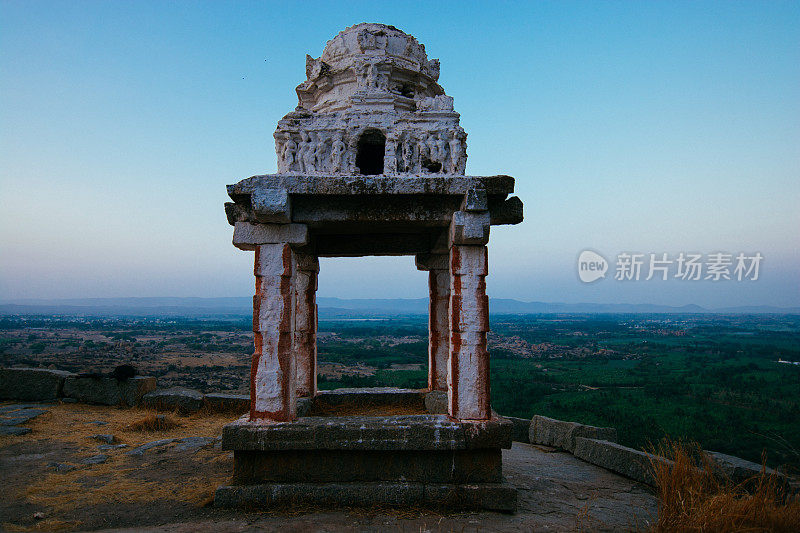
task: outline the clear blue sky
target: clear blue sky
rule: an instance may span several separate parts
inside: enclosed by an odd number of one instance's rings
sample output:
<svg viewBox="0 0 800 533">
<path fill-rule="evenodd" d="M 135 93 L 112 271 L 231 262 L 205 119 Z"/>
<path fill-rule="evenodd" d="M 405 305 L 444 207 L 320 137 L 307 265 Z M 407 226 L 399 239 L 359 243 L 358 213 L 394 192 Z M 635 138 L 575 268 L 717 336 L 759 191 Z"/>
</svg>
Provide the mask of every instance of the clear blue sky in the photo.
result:
<svg viewBox="0 0 800 533">
<path fill-rule="evenodd" d="M 279 118 L 296 106 L 294 87 L 304 79 L 305 53 L 319 57 L 327 40 L 349 25 L 364 21 L 390 23 L 416 36 L 441 63 L 441 85 L 453 96 L 468 137 L 468 174 L 506 173 L 517 177 L 517 193 L 526 204 L 526 221 L 518 226 L 492 229 L 488 286 L 491 296 L 543 301 L 737 305 L 800 306 L 800 2 L 283 2 L 1 1 L 0 12 L 0 299 L 123 296 L 235 296 L 252 294 L 252 254 L 233 249 L 223 210 L 226 184 L 276 168 L 272 134 Z M 588 247 L 613 260 L 617 252 L 761 252 L 765 258 L 758 282 L 578 282 L 575 264 L 578 253 Z M 344 297 L 415 297 L 427 295 L 425 274 L 414 271 L 411 257 L 323 260 L 319 294 Z"/>
</svg>

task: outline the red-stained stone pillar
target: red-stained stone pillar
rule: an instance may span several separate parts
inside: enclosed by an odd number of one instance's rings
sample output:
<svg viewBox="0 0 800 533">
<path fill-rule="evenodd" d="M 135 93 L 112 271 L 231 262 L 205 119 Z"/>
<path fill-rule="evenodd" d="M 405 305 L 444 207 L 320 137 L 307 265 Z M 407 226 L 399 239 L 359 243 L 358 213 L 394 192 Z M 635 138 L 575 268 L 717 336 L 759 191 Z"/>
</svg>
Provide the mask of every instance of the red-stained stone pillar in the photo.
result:
<svg viewBox="0 0 800 533">
<path fill-rule="evenodd" d="M 250 391 L 251 399 L 250 420 L 263 419 L 277 421 L 290 421 L 296 419 L 296 361 L 292 350 L 294 322 L 294 289 L 293 285 L 294 255 L 289 244 L 263 244 L 255 246 L 255 261 L 256 293 L 254 297 L 253 324 L 255 350 L 252 361 Z"/>
<path fill-rule="evenodd" d="M 448 387 L 447 379 L 448 373 L 449 344 L 449 305 L 450 283 L 449 254 L 417 254 L 416 259 L 417 269 L 429 272 L 429 369 L 428 384 L 429 390 L 435 390 L 446 391 Z"/>
<path fill-rule="evenodd" d="M 449 332 L 449 312 L 450 274 L 449 270 L 431 269 L 429 275 L 429 390 L 448 390 L 448 366 L 450 337 Z"/>
<path fill-rule="evenodd" d="M 316 394 L 317 386 L 317 347 L 316 343 L 317 325 L 317 309 L 316 302 L 317 276 L 319 269 L 318 259 L 313 255 L 296 254 L 297 260 L 295 274 L 295 312 L 294 351 L 296 360 L 297 380 L 297 397 L 312 397 Z"/>
<path fill-rule="evenodd" d="M 489 330 L 488 299 L 485 288 L 485 277 L 487 273 L 487 247 L 482 245 L 461 245 L 453 244 L 450 253 L 450 335 L 448 389 L 449 415 L 457 419 L 476 420 L 489 419 L 491 415 L 490 404 L 489 358 L 485 336 Z"/>
</svg>

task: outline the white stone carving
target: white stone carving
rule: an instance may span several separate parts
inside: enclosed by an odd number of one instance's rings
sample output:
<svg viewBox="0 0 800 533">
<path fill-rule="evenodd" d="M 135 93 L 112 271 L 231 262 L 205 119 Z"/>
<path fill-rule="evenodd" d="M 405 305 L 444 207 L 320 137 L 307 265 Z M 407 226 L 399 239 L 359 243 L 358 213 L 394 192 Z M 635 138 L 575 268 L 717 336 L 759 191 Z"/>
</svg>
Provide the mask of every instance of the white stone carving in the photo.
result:
<svg viewBox="0 0 800 533">
<path fill-rule="evenodd" d="M 380 159 L 382 153 L 384 175 L 463 175 L 466 163 L 466 134 L 459 124 L 459 114 L 454 111 L 453 101 L 438 84 L 439 61 L 427 58 L 424 46 L 413 37 L 391 26 L 379 24 L 358 24 L 341 32 L 328 43 L 320 58 L 306 57 L 306 81 L 297 87 L 299 106 L 279 121 L 274 137 L 280 173 L 298 173 L 314 175 L 348 175 L 375 171 L 358 167 L 357 161 Z M 384 140 L 377 144 L 374 136 L 367 142 L 359 142 L 366 130 L 380 130 Z M 373 158 L 358 158 L 358 150 L 376 151 Z"/>
</svg>

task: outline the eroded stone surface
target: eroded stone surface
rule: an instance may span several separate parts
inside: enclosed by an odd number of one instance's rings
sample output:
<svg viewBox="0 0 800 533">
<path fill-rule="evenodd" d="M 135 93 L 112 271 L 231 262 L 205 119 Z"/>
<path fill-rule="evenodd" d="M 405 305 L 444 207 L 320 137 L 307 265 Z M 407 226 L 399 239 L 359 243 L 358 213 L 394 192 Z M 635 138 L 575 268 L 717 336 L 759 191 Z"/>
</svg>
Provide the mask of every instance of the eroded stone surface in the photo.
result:
<svg viewBox="0 0 800 533">
<path fill-rule="evenodd" d="M 249 395 L 245 395 L 222 393 L 209 393 L 204 395 L 204 407 L 213 412 L 222 412 L 241 413 L 249 411 L 250 401 Z"/>
<path fill-rule="evenodd" d="M 671 461 L 662 457 L 607 441 L 581 437 L 577 437 L 575 441 L 574 456 L 580 459 L 637 481 L 651 485 L 655 484 L 653 473 L 654 464 L 661 464 L 672 465 Z"/>
<path fill-rule="evenodd" d="M 364 23 L 347 28 L 329 41 L 320 58 L 306 57 L 306 81 L 297 87 L 299 106 L 281 120 L 274 135 L 279 172 L 314 174 L 463 174 L 466 163 L 466 134 L 459 124 L 459 115 L 453 110 L 453 101 L 438 84 L 439 60 L 428 60 L 424 47 L 413 37 L 392 26 Z"/>
<path fill-rule="evenodd" d="M 144 395 L 156 389 L 156 377 L 137 376 L 122 381 L 112 377 L 80 377 L 76 375 L 72 375 L 65 378 L 63 389 L 63 393 L 65 397 L 73 398 L 81 402 L 105 405 L 122 405 L 133 406 L 138 405 Z"/>
<path fill-rule="evenodd" d="M 143 396 L 142 403 L 146 407 L 161 410 L 176 410 L 182 413 L 190 413 L 199 410 L 203 405 L 204 399 L 204 395 L 198 391 L 182 387 L 172 387 L 167 389 L 153 391 Z"/>
<path fill-rule="evenodd" d="M 61 394 L 65 378 L 73 375 L 69 372 L 56 370 L 33 368 L 0 368 L 0 399 L 6 399 L 28 401 L 49 401 L 56 400 Z"/>
<path fill-rule="evenodd" d="M 223 448 L 230 450 L 294 450 L 317 449 L 344 450 L 453 450 L 487 448 L 508 448 L 511 444 L 511 423 L 501 418 L 475 422 L 463 422 L 455 421 L 445 415 L 409 415 L 399 416 L 302 417 L 293 422 L 267 422 L 251 421 L 245 416 L 223 428 Z"/>
</svg>

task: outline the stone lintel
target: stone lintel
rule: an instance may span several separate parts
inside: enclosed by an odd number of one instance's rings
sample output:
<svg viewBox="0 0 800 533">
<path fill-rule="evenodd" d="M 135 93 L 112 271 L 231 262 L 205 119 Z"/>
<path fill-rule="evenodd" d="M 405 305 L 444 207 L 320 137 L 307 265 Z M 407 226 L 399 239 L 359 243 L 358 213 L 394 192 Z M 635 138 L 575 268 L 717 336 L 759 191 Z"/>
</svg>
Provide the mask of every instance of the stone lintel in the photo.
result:
<svg viewBox="0 0 800 533">
<path fill-rule="evenodd" d="M 251 421 L 245 416 L 223 428 L 223 449 L 236 451 L 325 450 L 457 450 L 489 448 L 511 448 L 512 424 L 508 420 L 495 416 L 489 420 L 473 422 L 455 421 L 446 415 L 406 415 L 401 416 L 301 417 L 292 422 Z"/>
<path fill-rule="evenodd" d="M 257 175 L 227 186 L 228 195 L 236 202 L 261 188 L 282 189 L 289 194 L 342 195 L 430 194 L 439 195 L 452 195 L 462 197 L 472 188 L 484 188 L 488 195 L 508 195 L 514 191 L 514 178 L 506 175 L 486 176 L 433 176 L 429 177 L 408 175 L 398 176 L 365 176 L 317 175 L 313 176 L 282 174 Z"/>
<path fill-rule="evenodd" d="M 301 224 L 255 224 L 247 222 L 236 222 L 234 228 L 233 244 L 238 248 L 244 250 L 255 250 L 255 246 L 266 244 L 275 244 L 286 243 L 294 245 L 304 245 L 308 243 L 308 230 L 306 226 Z"/>
<path fill-rule="evenodd" d="M 427 228 L 447 228 L 453 219 L 453 213 L 460 210 L 464 203 L 459 197 L 447 196 L 412 196 L 408 195 L 392 196 L 321 196 L 301 195 L 293 198 L 291 220 L 296 223 L 305 224 L 314 229 L 328 229 L 332 227 L 347 227 L 355 231 L 376 226 L 399 229 L 406 231 L 418 231 Z M 522 202 L 516 197 L 507 198 L 491 197 L 487 201 L 490 225 L 516 224 L 522 221 Z M 258 224 L 266 221 L 245 203 L 239 204 L 228 202 L 226 206 L 226 215 L 231 226 L 241 221 Z M 484 213 L 487 211 L 463 211 L 467 213 Z"/>
</svg>

